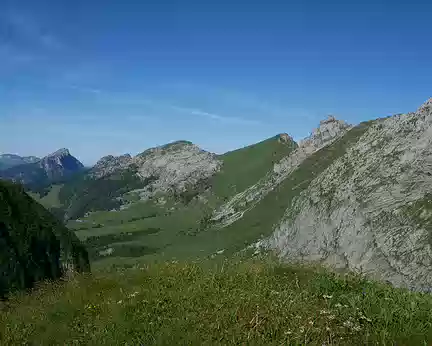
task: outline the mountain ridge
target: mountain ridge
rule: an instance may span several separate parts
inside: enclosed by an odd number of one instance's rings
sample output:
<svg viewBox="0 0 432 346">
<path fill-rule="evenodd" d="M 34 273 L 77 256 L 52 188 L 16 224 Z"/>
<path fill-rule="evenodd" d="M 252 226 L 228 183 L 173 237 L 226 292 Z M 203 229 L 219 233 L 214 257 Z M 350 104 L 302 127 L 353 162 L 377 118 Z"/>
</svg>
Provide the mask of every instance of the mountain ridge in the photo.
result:
<svg viewBox="0 0 432 346">
<path fill-rule="evenodd" d="M 35 186 L 40 187 L 66 178 L 84 169 L 84 165 L 74 157 L 70 153 L 68 149 L 62 148 L 34 162 L 17 165 L 9 168 L 0 172 L 0 178 L 13 181 L 28 186 Z"/>
<path fill-rule="evenodd" d="M 14 154 L 1 154 L 0 157 L 0 170 L 4 170 L 11 167 L 23 164 L 32 163 L 36 162 L 40 160 L 40 158 L 33 156 L 22 156 L 24 157 Z"/>
<path fill-rule="evenodd" d="M 219 155 L 207 152 L 190 142 L 182 141 L 148 149 L 137 155 L 105 156 L 73 185 L 66 182 L 58 191 L 62 207 L 67 213 L 67 224 L 83 239 L 87 239 L 95 260 L 100 266 L 113 261 L 127 262 L 142 259 L 230 255 L 248 248 L 276 252 L 282 261 L 313 261 L 347 270 L 365 270 L 371 277 L 415 290 L 427 290 L 432 284 L 424 277 L 432 268 L 426 259 L 432 256 L 429 242 L 432 220 L 427 194 L 432 194 L 432 180 L 428 162 L 432 128 L 431 99 L 427 101 L 414 112 L 376 119 L 352 125 L 330 116 L 322 120 L 309 136 L 296 143 L 288 134 L 282 133 L 255 144 Z M 387 209 L 391 204 L 400 216 L 389 214 Z M 397 240 L 402 233 L 410 244 L 402 244 Z M 383 214 L 376 218 L 374 212 Z"/>
</svg>

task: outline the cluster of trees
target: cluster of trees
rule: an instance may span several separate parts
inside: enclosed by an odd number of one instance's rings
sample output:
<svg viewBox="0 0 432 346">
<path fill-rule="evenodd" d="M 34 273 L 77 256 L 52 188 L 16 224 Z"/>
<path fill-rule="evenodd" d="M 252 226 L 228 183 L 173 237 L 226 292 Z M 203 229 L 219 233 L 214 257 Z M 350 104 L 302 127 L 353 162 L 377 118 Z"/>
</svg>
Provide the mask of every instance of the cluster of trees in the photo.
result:
<svg viewBox="0 0 432 346">
<path fill-rule="evenodd" d="M 85 248 L 75 235 L 66 228 L 52 215 L 38 203 L 26 194 L 22 186 L 4 181 L 0 181 L 0 297 L 5 297 L 10 291 L 32 287 L 35 282 L 47 279 L 56 279 L 63 275 L 66 267 L 70 267 L 79 272 L 90 270 L 88 254 Z"/>
<path fill-rule="evenodd" d="M 108 176 L 97 179 L 93 179 L 85 175 L 78 177 L 64 185 L 60 191 L 59 196 L 60 203 L 64 206 L 64 215 L 68 219 L 75 219 L 83 216 L 88 212 L 102 210 L 110 210 L 118 208 L 122 203 L 120 197 L 127 192 L 136 189 L 142 188 L 148 185 L 156 179 L 156 177 L 149 177 L 143 181 L 137 176 L 133 170 L 124 170 Z"/>
<path fill-rule="evenodd" d="M 187 205 L 195 198 L 196 198 L 207 190 L 212 187 L 212 182 L 210 177 L 205 179 L 200 179 L 197 183 L 193 184 L 190 183 L 185 185 L 184 189 L 180 190 L 174 187 L 171 189 L 175 200 Z"/>
</svg>

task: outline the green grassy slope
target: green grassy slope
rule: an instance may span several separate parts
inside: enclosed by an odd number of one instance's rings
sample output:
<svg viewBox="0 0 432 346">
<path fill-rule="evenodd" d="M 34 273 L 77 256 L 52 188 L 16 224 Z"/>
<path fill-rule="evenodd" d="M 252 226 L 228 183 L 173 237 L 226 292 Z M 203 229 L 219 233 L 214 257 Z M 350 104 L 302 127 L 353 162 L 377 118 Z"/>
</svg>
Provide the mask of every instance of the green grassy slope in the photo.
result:
<svg viewBox="0 0 432 346">
<path fill-rule="evenodd" d="M 38 202 L 41 204 L 46 208 L 58 208 L 62 207 L 59 197 L 60 190 L 62 189 L 63 185 L 64 184 L 54 184 L 49 187 L 47 194 L 43 196 L 37 193 L 32 191 L 28 191 L 27 193 Z"/>
<path fill-rule="evenodd" d="M 253 145 L 223 154 L 219 157 L 223 162 L 222 170 L 212 179 L 212 190 L 215 195 L 223 199 L 231 196 L 244 190 L 255 183 L 267 173 L 273 166 L 277 162 L 297 148 L 296 142 L 284 143 L 278 142 L 278 135 Z"/>
<path fill-rule="evenodd" d="M 189 345 L 366 345 L 424 345 L 432 343 L 432 297 L 427 294 L 412 293 L 372 282 L 356 275 L 338 275 L 319 269 L 284 266 L 265 260 L 233 261 L 213 265 L 209 263 L 176 263 L 152 264 L 138 268 L 77 277 L 68 283 L 44 284 L 31 295 L 16 295 L 2 310 L 0 316 L 0 344 L 5 345 Z"/>
</svg>

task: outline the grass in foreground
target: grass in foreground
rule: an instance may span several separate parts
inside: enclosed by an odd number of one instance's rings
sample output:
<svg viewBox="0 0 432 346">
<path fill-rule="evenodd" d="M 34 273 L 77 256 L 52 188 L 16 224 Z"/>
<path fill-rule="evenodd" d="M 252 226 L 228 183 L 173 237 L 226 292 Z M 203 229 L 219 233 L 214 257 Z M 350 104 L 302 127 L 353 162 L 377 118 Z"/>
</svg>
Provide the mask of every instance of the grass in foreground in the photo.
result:
<svg viewBox="0 0 432 346">
<path fill-rule="evenodd" d="M 279 265 L 267 260 L 240 260 L 216 264 L 194 263 L 155 263 L 137 268 L 77 277 L 69 282 L 44 284 L 31 294 L 22 294 L 12 297 L 8 305 L 4 306 L 0 318 L 0 345 L 28 344 L 34 345 L 75 344 L 104 345 L 187 345 L 215 344 L 282 345 L 358 345 L 363 344 L 396 345 L 425 345 L 432 340 L 432 297 L 426 294 L 414 293 L 371 282 L 357 275 L 338 275 L 323 270 Z"/>
</svg>

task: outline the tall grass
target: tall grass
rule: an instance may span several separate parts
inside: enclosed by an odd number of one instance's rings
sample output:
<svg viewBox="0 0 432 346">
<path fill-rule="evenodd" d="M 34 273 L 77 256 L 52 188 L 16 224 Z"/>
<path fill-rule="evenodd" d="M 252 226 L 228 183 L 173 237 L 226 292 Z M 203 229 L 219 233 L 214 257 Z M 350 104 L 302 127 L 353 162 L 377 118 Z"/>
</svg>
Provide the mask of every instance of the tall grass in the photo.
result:
<svg viewBox="0 0 432 346">
<path fill-rule="evenodd" d="M 357 275 L 341 275 L 318 269 L 280 265 L 268 260 L 227 260 L 219 263 L 183 263 L 171 262 L 147 264 L 137 268 L 77 276 L 68 282 L 45 283 L 30 294 L 19 293 L 3 306 L 0 318 L 0 345 L 72 345 L 77 344 L 100 345 L 192 345 L 223 344 L 262 345 L 361 345 L 365 344 L 392 345 L 426 345 L 432 341 L 432 299 L 430 295 L 410 292 L 371 282 Z"/>
</svg>

